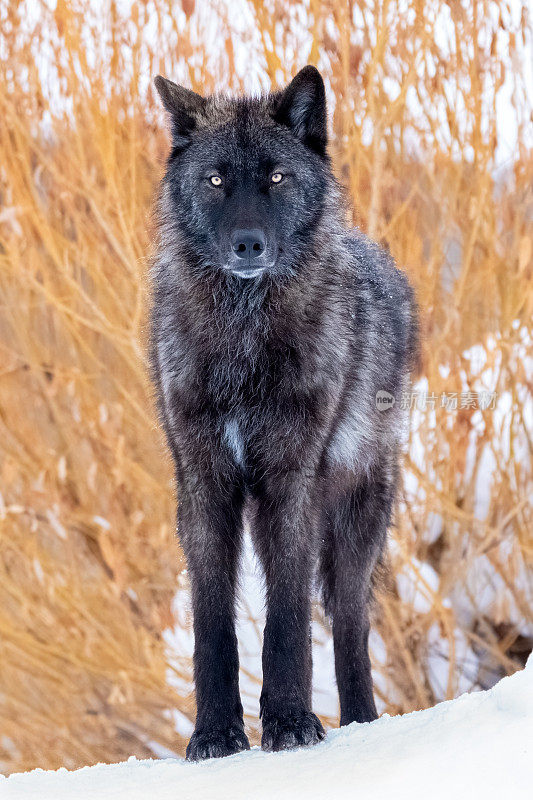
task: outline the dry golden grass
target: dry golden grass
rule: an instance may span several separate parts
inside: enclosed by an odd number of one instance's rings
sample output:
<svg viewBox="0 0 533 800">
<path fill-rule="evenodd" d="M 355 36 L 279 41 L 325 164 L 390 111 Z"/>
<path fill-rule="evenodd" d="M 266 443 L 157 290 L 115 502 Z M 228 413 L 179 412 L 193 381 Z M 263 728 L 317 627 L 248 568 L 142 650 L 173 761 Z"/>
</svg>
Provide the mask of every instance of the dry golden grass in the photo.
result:
<svg viewBox="0 0 533 800">
<path fill-rule="evenodd" d="M 505 413 L 438 410 L 417 415 L 391 557 L 391 572 L 380 595 L 377 628 L 387 646 L 385 661 L 376 663 L 378 694 L 390 714 L 423 707 L 457 693 L 466 674 L 472 686 L 483 686 L 520 667 L 531 644 L 526 635 L 533 625 L 531 475 L 532 439 L 524 411 L 531 389 L 531 361 L 533 168 L 528 129 L 532 117 L 524 80 L 532 32 L 525 8 L 512 16 L 507 2 L 414 0 L 242 1 L 243 15 L 220 3 L 156 0 L 131 6 L 59 0 L 53 12 L 44 0 L 0 3 L 0 762 L 4 771 L 77 766 L 152 754 L 151 743 L 183 752 L 167 709 L 177 708 L 192 719 L 193 701 L 168 685 L 169 659 L 161 633 L 173 624 L 171 604 L 182 559 L 173 537 L 173 495 L 170 464 L 158 430 L 147 372 L 145 337 L 151 205 L 168 146 L 149 80 L 159 71 L 203 91 L 280 85 L 308 61 L 320 65 L 330 84 L 334 164 L 355 205 L 355 222 L 389 247 L 417 288 L 424 334 L 423 374 L 432 393 L 480 388 L 480 366 L 464 352 L 475 344 L 484 346 L 497 393 L 506 397 Z M 517 144 L 497 164 L 501 114 L 517 124 Z M 408 569 L 426 598 L 423 605 L 403 599 L 395 577 Z M 432 648 L 443 648 L 446 680 L 439 691 L 431 677 Z M 492 602 L 471 578 L 476 565 L 484 565 L 495 591 Z M 465 664 L 465 650 L 477 657 Z M 491 478 L 486 463 L 494 455 Z"/>
</svg>

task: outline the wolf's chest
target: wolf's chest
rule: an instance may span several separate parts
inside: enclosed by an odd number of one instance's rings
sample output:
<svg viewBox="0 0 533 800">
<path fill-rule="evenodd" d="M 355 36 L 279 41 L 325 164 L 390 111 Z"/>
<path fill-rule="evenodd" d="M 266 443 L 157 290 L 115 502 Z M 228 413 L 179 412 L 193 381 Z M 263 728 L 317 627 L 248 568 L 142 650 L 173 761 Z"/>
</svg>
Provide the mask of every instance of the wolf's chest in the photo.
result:
<svg viewBox="0 0 533 800">
<path fill-rule="evenodd" d="M 224 412 L 227 407 L 239 406 L 257 410 L 258 406 L 276 402 L 277 395 L 289 392 L 297 386 L 302 367 L 301 361 L 290 348 L 271 345 L 263 342 L 253 343 L 243 346 L 242 342 L 234 342 L 222 350 L 211 354 L 203 361 L 202 382 L 211 400 Z"/>
<path fill-rule="evenodd" d="M 222 432 L 222 444 L 229 452 L 230 456 L 237 466 L 244 467 L 245 461 L 245 444 L 243 436 L 242 427 L 237 417 L 229 414 L 224 421 Z"/>
</svg>

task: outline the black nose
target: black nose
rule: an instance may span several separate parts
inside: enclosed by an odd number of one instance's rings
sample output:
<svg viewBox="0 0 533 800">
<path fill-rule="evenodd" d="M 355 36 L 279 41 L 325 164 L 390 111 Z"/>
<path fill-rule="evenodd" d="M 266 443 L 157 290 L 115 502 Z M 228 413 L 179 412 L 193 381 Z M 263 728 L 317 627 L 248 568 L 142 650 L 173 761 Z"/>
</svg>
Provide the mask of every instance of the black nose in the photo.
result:
<svg viewBox="0 0 533 800">
<path fill-rule="evenodd" d="M 266 244 L 264 233 L 258 229 L 236 229 L 231 236 L 231 243 L 232 249 L 237 257 L 249 260 L 258 257 L 264 252 Z"/>
</svg>

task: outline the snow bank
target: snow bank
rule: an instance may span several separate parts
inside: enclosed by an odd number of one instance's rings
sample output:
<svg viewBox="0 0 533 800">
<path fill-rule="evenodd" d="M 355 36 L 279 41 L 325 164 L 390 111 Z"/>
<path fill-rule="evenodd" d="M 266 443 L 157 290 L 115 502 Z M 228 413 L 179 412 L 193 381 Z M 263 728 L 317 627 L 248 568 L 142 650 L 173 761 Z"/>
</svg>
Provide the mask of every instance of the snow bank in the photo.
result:
<svg viewBox="0 0 533 800">
<path fill-rule="evenodd" d="M 266 754 L 257 749 L 228 758 L 191 765 L 180 760 L 138 761 L 134 758 L 120 764 L 87 767 L 74 772 L 37 770 L 0 779 L 0 799 L 21 800 L 28 798 L 43 800 L 86 800 L 104 797 L 110 800 L 185 800 L 206 798 L 260 800 L 268 798 L 344 798 L 401 800 L 467 798 L 471 800 L 530 795 L 533 772 L 533 655 L 525 670 L 501 681 L 489 691 L 466 695 L 428 710 L 392 718 L 385 716 L 374 722 L 331 731 L 324 742 L 314 748 L 276 754 Z"/>
</svg>

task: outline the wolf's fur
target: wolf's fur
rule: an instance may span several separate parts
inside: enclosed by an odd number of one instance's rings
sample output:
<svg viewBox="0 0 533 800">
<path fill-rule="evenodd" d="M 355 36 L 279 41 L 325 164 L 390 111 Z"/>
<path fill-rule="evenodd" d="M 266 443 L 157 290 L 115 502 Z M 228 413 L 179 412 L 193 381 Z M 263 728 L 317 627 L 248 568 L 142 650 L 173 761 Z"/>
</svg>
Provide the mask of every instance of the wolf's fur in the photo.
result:
<svg viewBox="0 0 533 800">
<path fill-rule="evenodd" d="M 394 498 L 402 424 L 399 397 L 416 354 L 416 318 L 410 287 L 387 254 L 358 230 L 347 229 L 340 192 L 327 158 L 324 86 L 317 70 L 307 66 L 284 91 L 257 98 L 200 97 L 160 77 L 155 84 L 170 115 L 173 147 L 160 193 L 158 250 L 153 270 L 152 357 L 163 422 L 175 462 L 178 497 L 178 531 L 189 566 L 194 614 L 197 721 L 187 752 L 189 759 L 226 755 L 247 747 L 238 686 L 238 652 L 234 626 L 236 585 L 245 506 L 266 582 L 267 619 L 264 635 L 261 711 L 264 748 L 274 750 L 315 742 L 323 736 L 322 726 L 311 710 L 311 592 L 317 564 L 326 608 L 332 622 L 342 724 L 376 718 L 368 653 L 368 609 L 372 573 L 383 549 Z M 265 234 L 264 273 L 248 280 L 231 271 L 237 262 L 229 244 L 233 229 L 259 229 Z M 375 406 L 379 389 L 395 397 L 396 404 L 384 412 Z M 222 177 L 222 187 L 213 188 L 210 172 Z M 278 186 L 269 177 L 276 171 L 286 175 Z"/>
</svg>

